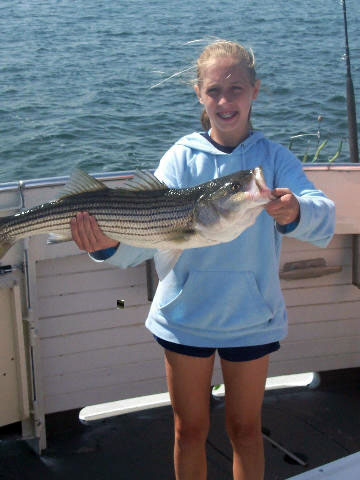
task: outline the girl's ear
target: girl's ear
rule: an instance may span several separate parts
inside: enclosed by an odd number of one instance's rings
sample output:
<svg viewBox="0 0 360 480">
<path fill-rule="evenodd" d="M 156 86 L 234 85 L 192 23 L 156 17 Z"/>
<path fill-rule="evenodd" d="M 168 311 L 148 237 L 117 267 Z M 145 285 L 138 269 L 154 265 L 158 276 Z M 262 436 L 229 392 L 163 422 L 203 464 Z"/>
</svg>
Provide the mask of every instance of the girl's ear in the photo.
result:
<svg viewBox="0 0 360 480">
<path fill-rule="evenodd" d="M 260 86 L 260 80 L 256 80 L 253 92 L 253 96 L 252 99 L 254 100 L 256 99 L 259 92 Z"/>
<path fill-rule="evenodd" d="M 194 89 L 200 103 L 203 104 L 203 102 L 201 96 L 200 89 L 198 85 L 194 85 Z"/>
</svg>

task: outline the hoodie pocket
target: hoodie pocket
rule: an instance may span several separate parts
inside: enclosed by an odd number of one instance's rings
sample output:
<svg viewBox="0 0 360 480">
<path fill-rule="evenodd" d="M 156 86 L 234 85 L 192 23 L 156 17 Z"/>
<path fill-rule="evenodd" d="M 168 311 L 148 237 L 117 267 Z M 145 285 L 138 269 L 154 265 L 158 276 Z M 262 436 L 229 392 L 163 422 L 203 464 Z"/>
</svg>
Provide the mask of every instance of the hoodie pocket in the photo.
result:
<svg viewBox="0 0 360 480">
<path fill-rule="evenodd" d="M 268 322 L 272 317 L 272 313 L 259 290 L 254 274 L 250 271 L 231 272 L 227 271 L 215 271 L 211 272 L 193 271 L 189 276 L 182 289 L 174 299 L 160 308 L 168 323 L 180 327 L 203 330 L 224 332 L 238 331 L 242 329 L 252 331 L 258 325 Z"/>
</svg>

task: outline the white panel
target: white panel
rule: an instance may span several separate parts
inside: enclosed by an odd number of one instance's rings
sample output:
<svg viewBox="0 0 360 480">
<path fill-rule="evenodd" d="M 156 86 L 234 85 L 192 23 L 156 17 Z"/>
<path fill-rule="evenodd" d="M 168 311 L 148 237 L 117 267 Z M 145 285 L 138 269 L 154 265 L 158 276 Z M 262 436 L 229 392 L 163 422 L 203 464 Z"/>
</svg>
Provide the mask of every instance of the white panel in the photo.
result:
<svg viewBox="0 0 360 480">
<path fill-rule="evenodd" d="M 131 287 L 125 287 L 120 290 L 117 288 L 102 290 L 100 284 L 98 289 L 93 291 L 79 292 L 75 292 L 71 294 L 65 295 L 41 298 L 39 305 L 39 318 L 64 315 L 68 315 L 73 313 L 98 311 L 116 308 L 117 304 L 117 300 L 121 299 L 125 300 L 125 307 L 137 305 L 143 305 L 147 303 L 147 294 L 143 286 L 139 285 Z"/>
<path fill-rule="evenodd" d="M 333 338 L 321 338 L 310 341 L 300 341 L 294 342 L 290 341 L 284 342 L 281 349 L 273 354 L 272 355 L 275 361 L 283 359 L 288 360 L 297 359 L 302 360 L 305 351 L 307 357 L 319 357 L 323 356 L 327 357 L 336 355 L 340 356 L 344 353 L 355 353 L 360 352 L 360 336 L 356 335 L 357 336 L 345 336 L 336 338 L 336 342 Z"/>
<path fill-rule="evenodd" d="M 360 300 L 357 302 L 346 302 L 334 304 L 330 304 L 311 305 L 291 307 L 288 308 L 288 312 L 289 324 L 308 322 L 313 322 L 314 324 L 319 321 L 323 321 L 336 320 L 340 322 L 345 319 L 359 318 L 360 306 Z"/>
<path fill-rule="evenodd" d="M 314 246 L 314 245 L 308 242 L 303 242 L 299 240 L 289 237 L 283 237 L 282 248 L 282 252 L 285 253 L 295 250 L 302 251 L 314 250 L 320 252 L 326 251 L 330 249 L 339 248 L 351 248 L 351 235 L 335 235 L 330 242 L 326 249 Z"/>
<path fill-rule="evenodd" d="M 40 334 L 41 338 L 61 336 L 76 333 L 83 333 L 89 331 L 116 328 L 120 326 L 143 325 L 149 309 L 149 305 L 125 306 L 125 309 L 116 309 L 112 304 L 108 310 L 97 310 L 89 312 L 83 312 L 60 316 L 49 317 L 41 319 L 41 323 Z"/>
<path fill-rule="evenodd" d="M 101 270 L 96 270 L 91 272 L 87 272 L 63 274 L 57 274 L 57 276 L 48 276 L 40 277 L 38 281 L 39 297 L 61 296 L 69 294 L 91 291 L 96 291 L 108 289 L 121 288 L 138 283 L 140 279 L 142 285 L 145 285 L 145 274 L 141 279 L 138 268 L 137 270 L 129 268 L 126 273 L 126 277 L 120 269 L 115 267 L 111 269 Z"/>
<path fill-rule="evenodd" d="M 43 380 L 46 412 L 62 410 L 99 402 L 126 398 L 130 395 L 147 393 L 159 384 L 164 385 L 163 351 L 154 341 L 151 334 L 145 328 L 144 323 L 150 304 L 147 299 L 146 277 L 144 265 L 124 270 L 101 263 L 95 263 L 84 254 L 75 256 L 59 258 L 38 262 L 37 267 L 38 274 L 41 351 L 43 362 Z M 125 309 L 117 309 L 115 302 L 119 299 L 125 300 Z"/>
<path fill-rule="evenodd" d="M 8 275 L 0 280 L 0 426 L 26 419 L 29 417 L 29 407 L 28 374 L 26 364 L 20 293 L 20 288 L 17 282 L 11 275 Z"/>
<path fill-rule="evenodd" d="M 145 265 L 124 270 L 101 263 L 94 263 L 84 254 L 71 256 L 39 261 L 37 265 L 39 294 L 41 353 L 43 364 L 43 384 L 46 413 L 98 403 L 160 392 L 167 390 L 164 370 L 162 349 L 157 345 L 143 324 L 151 303 L 147 299 Z M 272 355 L 270 369 L 272 375 L 355 366 L 360 358 L 360 292 L 351 285 L 351 240 L 349 236 L 339 235 L 334 237 L 328 248 L 321 249 L 309 244 L 288 238 L 284 239 L 281 263 L 321 257 L 326 259 L 327 265 L 342 265 L 344 271 L 324 277 L 281 282 L 288 308 L 289 324 L 289 337 L 283 341 L 281 350 Z M 217 359 L 212 383 L 222 383 L 222 376 L 219 361 Z M 116 303 L 118 299 L 125 299 L 125 308 L 117 310 Z"/>
<path fill-rule="evenodd" d="M 165 374 L 163 358 L 143 362 L 126 363 L 121 365 L 103 368 L 87 370 L 80 372 L 75 372 L 59 375 L 53 375 L 45 379 L 44 391 L 45 395 L 52 395 L 59 394 L 65 391 L 72 392 L 86 390 L 90 388 L 102 388 L 123 383 L 134 382 L 146 380 L 159 377 Z"/>
<path fill-rule="evenodd" d="M 281 266 L 288 262 L 291 262 L 315 258 L 325 258 L 328 265 L 351 265 L 352 257 L 350 248 L 342 249 L 343 248 L 323 249 L 318 248 L 316 251 L 314 246 L 314 249 L 310 250 L 301 250 L 295 249 L 286 251 L 282 253 L 281 258 Z"/>
<path fill-rule="evenodd" d="M 152 378 L 142 382 L 135 382 L 113 385 L 104 389 L 95 388 L 82 391 L 61 393 L 61 394 L 45 396 L 45 408 L 47 413 L 51 413 L 95 404 L 150 394 L 162 393 L 167 391 L 165 375 L 160 378 Z"/>
<path fill-rule="evenodd" d="M 316 288 L 322 286 L 351 284 L 352 278 L 352 269 L 350 265 L 347 266 L 343 266 L 342 271 L 319 277 L 310 278 L 306 279 L 306 284 L 303 279 L 286 280 L 281 279 L 281 287 L 284 292 L 289 289 L 300 288 L 306 285 L 307 288 L 312 287 Z"/>
<path fill-rule="evenodd" d="M 289 333 L 288 338 L 282 342 L 293 342 L 302 340 L 306 341 L 310 341 L 318 339 L 328 339 L 331 348 L 333 339 L 350 336 L 360 336 L 360 314 L 358 313 L 356 317 L 351 319 L 343 319 L 339 320 L 322 322 L 320 321 L 315 323 L 310 321 L 303 323 L 292 324 L 289 329 Z"/>
<path fill-rule="evenodd" d="M 151 335 L 145 327 L 133 326 L 124 326 L 124 327 L 76 334 L 46 339 L 41 341 L 41 354 L 42 358 L 71 354 L 78 352 L 89 351 L 97 349 L 105 349 L 110 347 L 133 344 L 142 343 L 149 341 Z"/>
<path fill-rule="evenodd" d="M 286 304 L 288 307 L 300 305 L 312 305 L 330 303 L 355 302 L 360 300 L 360 290 L 354 286 L 349 284 L 347 285 L 331 285 L 314 288 L 305 288 L 307 287 L 284 290 L 284 296 Z"/>
<path fill-rule="evenodd" d="M 78 251 L 76 255 L 74 255 L 58 258 L 54 257 L 45 261 L 41 260 L 37 261 L 37 272 L 38 278 L 56 276 L 64 274 L 74 274 L 80 272 L 92 272 L 95 270 L 109 270 L 116 267 L 111 267 L 109 264 L 102 262 L 95 263 L 86 253 L 81 253 Z"/>
<path fill-rule="evenodd" d="M 19 421 L 21 417 L 16 366 L 16 358 L 14 332 L 13 331 L 14 314 L 12 306 L 12 288 L 0 288 L 0 307 L 1 311 L 0 324 L 0 426 Z"/>
<path fill-rule="evenodd" d="M 358 367 L 360 363 L 360 352 L 352 353 L 343 352 L 340 356 L 336 354 L 334 355 L 314 357 L 304 357 L 300 359 L 287 360 L 285 359 L 278 362 L 273 358 L 271 359 L 269 371 L 269 376 L 285 375 L 295 373 L 311 372 L 313 371 L 318 372 L 330 370 L 342 369 L 354 367 Z"/>
<path fill-rule="evenodd" d="M 360 474 L 360 451 L 327 464 L 316 467 L 316 468 L 298 475 L 291 477 L 287 480 L 355 480 L 359 480 Z"/>
<path fill-rule="evenodd" d="M 116 346 L 104 349 L 96 349 L 59 356 L 45 357 L 43 371 L 45 377 L 89 370 L 96 369 L 129 363 L 140 362 L 144 362 L 163 357 L 163 351 L 161 346 L 151 338 L 149 342 L 140 343 L 133 345 L 126 345 Z"/>
<path fill-rule="evenodd" d="M 360 233 L 360 203 L 358 195 L 358 191 L 360 182 L 360 170 L 359 165 L 352 164 L 347 166 L 325 165 L 321 167 L 305 167 L 304 169 L 309 179 L 331 199 L 336 203 L 336 233 L 349 234 Z"/>
</svg>

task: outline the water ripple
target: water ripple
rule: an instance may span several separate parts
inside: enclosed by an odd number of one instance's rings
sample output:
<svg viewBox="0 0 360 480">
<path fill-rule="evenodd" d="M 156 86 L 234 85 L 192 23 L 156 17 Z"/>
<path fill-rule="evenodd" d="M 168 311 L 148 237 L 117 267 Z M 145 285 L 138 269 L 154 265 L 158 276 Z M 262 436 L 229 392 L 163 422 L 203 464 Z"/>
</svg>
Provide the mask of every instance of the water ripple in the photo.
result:
<svg viewBox="0 0 360 480">
<path fill-rule="evenodd" d="M 330 9 L 327 0 L 284 3 L 265 0 L 244 3 L 233 0 L 222 0 L 220 9 L 216 2 L 207 3 L 206 15 L 203 3 L 192 0 L 135 0 L 126 3 L 107 0 L 77 0 L 3 0 L 0 5 L 0 39 L 2 47 L 0 66 L 0 129 L 2 136 L 0 147 L 0 182 L 67 174 L 76 163 L 91 171 L 155 167 L 162 155 L 177 138 L 199 128 L 200 107 L 190 85 L 193 72 L 167 82 L 152 91 L 151 86 L 193 64 L 204 43 L 186 43 L 199 38 L 223 37 L 238 40 L 253 48 L 257 58 L 259 76 L 262 80 L 262 88 L 253 109 L 253 124 L 271 138 L 287 145 L 291 135 L 305 131 L 317 132 L 317 115 L 323 115 L 321 131 L 330 138 L 326 155 L 336 151 L 339 139 L 347 137 L 344 48 L 342 11 L 337 2 Z M 349 31 L 355 92 L 359 99 L 360 43 L 357 31 L 360 14 L 360 3 L 356 0 L 348 0 Z M 341 161 L 346 161 L 349 149 L 344 145 Z M 300 155 L 304 146 L 299 144 L 298 149 Z"/>
</svg>

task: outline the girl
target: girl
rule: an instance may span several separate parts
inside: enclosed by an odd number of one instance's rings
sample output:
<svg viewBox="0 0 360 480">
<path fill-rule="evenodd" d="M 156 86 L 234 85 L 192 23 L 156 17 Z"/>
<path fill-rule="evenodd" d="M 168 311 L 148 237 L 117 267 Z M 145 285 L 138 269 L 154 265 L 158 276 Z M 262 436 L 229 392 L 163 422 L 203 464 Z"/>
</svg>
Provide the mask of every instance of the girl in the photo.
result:
<svg viewBox="0 0 360 480">
<path fill-rule="evenodd" d="M 233 476 L 235 480 L 262 480 L 264 473 L 264 458 L 261 425 L 261 411 L 270 353 L 279 349 L 279 342 L 287 333 L 286 313 L 278 276 L 281 236 L 287 235 L 325 247 L 331 239 L 334 229 L 334 204 L 305 177 L 300 161 L 287 149 L 268 140 L 260 132 L 251 130 L 250 119 L 251 107 L 259 92 L 260 81 L 256 79 L 253 54 L 239 44 L 227 41 L 217 41 L 206 47 L 198 59 L 195 92 L 204 109 L 202 120 L 205 131 L 189 135 L 179 140 L 161 159 L 156 175 L 170 187 L 193 186 L 236 171 L 262 166 L 267 184 L 275 198 L 258 217 L 256 223 L 231 242 L 209 247 L 186 250 L 170 273 L 160 282 L 146 322 L 158 343 L 164 347 L 167 378 L 174 415 L 175 434 L 174 461 L 177 480 L 204 480 L 206 476 L 206 460 L 205 445 L 209 428 L 209 392 L 216 349 L 220 355 L 226 395 L 225 400 L 226 426 L 233 450 Z M 94 218 L 82 212 L 71 222 L 73 237 L 79 248 L 91 252 L 93 257 L 123 267 L 137 264 L 153 255 L 154 250 L 137 248 L 118 243 L 102 234 Z"/>
</svg>

